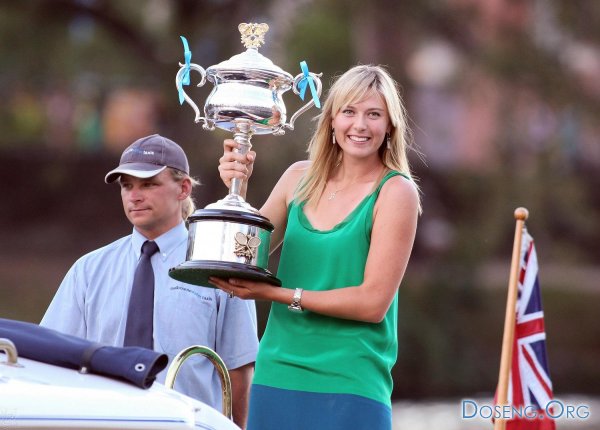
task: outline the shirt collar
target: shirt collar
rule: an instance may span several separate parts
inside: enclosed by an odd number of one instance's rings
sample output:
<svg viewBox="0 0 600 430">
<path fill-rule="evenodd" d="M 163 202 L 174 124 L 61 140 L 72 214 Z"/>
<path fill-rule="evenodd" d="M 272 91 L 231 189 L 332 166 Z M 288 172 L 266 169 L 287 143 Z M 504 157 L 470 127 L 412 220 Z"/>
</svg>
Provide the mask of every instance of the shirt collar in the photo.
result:
<svg viewBox="0 0 600 430">
<path fill-rule="evenodd" d="M 173 252 L 180 243 L 187 240 L 188 234 L 185 224 L 182 220 L 179 224 L 155 239 L 154 240 L 157 244 L 159 248 L 159 255 L 164 262 L 171 252 Z M 141 248 L 144 242 L 148 240 L 145 236 L 143 236 L 134 226 L 131 238 L 132 249 L 137 259 L 139 259 L 141 252 Z"/>
</svg>

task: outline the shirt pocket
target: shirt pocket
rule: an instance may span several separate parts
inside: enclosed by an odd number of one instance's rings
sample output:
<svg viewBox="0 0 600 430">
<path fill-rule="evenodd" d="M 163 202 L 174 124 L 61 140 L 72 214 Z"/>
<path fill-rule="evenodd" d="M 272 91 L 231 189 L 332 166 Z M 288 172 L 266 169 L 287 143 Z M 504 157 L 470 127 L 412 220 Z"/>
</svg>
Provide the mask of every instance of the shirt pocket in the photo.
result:
<svg viewBox="0 0 600 430">
<path fill-rule="evenodd" d="M 170 355 L 174 355 L 186 348 L 193 345 L 201 345 L 215 349 L 216 329 L 216 306 L 214 292 L 205 293 L 203 288 L 185 285 L 178 285 L 171 288 L 156 305 L 158 306 L 156 314 L 155 329 L 157 340 L 164 352 Z"/>
</svg>

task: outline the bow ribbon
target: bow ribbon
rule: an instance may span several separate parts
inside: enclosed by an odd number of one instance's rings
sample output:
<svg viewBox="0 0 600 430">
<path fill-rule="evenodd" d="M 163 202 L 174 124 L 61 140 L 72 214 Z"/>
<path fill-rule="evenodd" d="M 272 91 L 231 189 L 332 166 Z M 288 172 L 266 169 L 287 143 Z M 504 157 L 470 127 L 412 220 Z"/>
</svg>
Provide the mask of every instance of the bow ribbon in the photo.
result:
<svg viewBox="0 0 600 430">
<path fill-rule="evenodd" d="M 298 86 L 300 90 L 300 99 L 304 100 L 306 89 L 308 85 L 310 87 L 311 93 L 314 103 L 317 108 L 321 107 L 318 95 L 315 86 L 314 82 L 314 78 L 309 74 L 309 70 L 306 62 L 301 60 L 300 66 L 304 76 L 300 82 L 299 82 Z"/>
<path fill-rule="evenodd" d="M 181 81 L 178 83 L 178 87 L 179 99 L 180 104 L 183 104 L 185 100 L 185 95 L 183 89 L 183 85 L 190 85 L 190 65 L 192 53 L 189 49 L 188 42 L 184 36 L 180 36 L 183 43 L 184 49 L 184 60 L 185 62 L 183 66 L 184 70 Z"/>
</svg>

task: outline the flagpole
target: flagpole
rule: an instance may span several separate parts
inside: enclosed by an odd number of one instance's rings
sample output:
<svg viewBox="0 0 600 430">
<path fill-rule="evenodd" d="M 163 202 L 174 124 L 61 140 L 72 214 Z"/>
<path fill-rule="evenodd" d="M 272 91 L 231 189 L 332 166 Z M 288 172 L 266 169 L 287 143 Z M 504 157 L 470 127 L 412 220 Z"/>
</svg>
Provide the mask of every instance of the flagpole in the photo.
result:
<svg viewBox="0 0 600 430">
<path fill-rule="evenodd" d="M 508 291 L 506 309 L 502 347 L 497 394 L 497 405 L 506 405 L 508 401 L 507 397 L 515 331 L 516 315 L 516 305 L 518 293 L 518 282 L 521 252 L 522 235 L 525 222 L 528 217 L 528 209 L 520 207 L 515 210 L 514 215 L 516 223 Z M 506 426 L 506 421 L 501 418 L 494 421 L 494 430 L 505 430 Z"/>
</svg>

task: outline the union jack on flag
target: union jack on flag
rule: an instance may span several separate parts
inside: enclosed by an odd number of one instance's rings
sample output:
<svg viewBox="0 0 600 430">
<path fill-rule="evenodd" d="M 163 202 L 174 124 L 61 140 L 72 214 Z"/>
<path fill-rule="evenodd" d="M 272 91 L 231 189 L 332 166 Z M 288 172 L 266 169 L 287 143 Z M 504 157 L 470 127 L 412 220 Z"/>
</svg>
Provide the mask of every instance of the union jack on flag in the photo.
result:
<svg viewBox="0 0 600 430">
<path fill-rule="evenodd" d="M 524 228 L 522 243 L 516 312 L 515 336 L 508 391 L 508 403 L 515 408 L 530 411 L 535 417 L 528 416 L 514 417 L 506 422 L 506 430 L 555 430 L 555 421 L 547 415 L 547 406 L 553 400 L 552 384 L 548 369 L 546 349 L 546 338 L 540 288 L 538 277 L 538 261 L 533 239 Z"/>
</svg>

